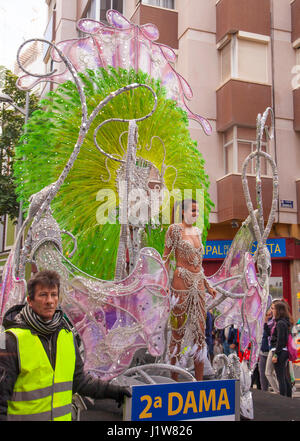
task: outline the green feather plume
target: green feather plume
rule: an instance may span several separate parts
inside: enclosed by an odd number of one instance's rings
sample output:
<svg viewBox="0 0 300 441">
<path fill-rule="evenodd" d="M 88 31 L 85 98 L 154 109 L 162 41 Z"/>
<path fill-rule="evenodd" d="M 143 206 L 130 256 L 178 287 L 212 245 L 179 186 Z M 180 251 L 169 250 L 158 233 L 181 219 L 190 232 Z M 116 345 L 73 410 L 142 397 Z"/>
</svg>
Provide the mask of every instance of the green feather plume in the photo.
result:
<svg viewBox="0 0 300 441">
<path fill-rule="evenodd" d="M 153 106 L 153 97 L 146 88 L 139 88 L 115 97 L 96 117 L 84 141 L 77 159 L 60 190 L 51 205 L 54 216 L 62 229 L 69 231 L 77 237 L 78 249 L 71 261 L 82 270 L 91 275 L 106 280 L 113 280 L 114 274 L 120 230 L 119 223 L 99 225 L 96 216 L 100 203 L 97 199 L 98 191 L 105 188 L 116 191 L 116 203 L 119 203 L 116 188 L 117 172 L 121 164 L 109 159 L 107 163 L 109 174 L 106 167 L 106 158 L 98 150 L 94 144 L 93 135 L 95 128 L 103 121 L 110 118 L 136 119 L 149 113 Z M 138 123 L 139 145 L 138 156 L 150 161 L 161 171 L 164 154 L 161 144 L 154 139 L 152 149 L 148 150 L 152 136 L 158 136 L 163 140 L 166 150 L 165 165 L 171 165 L 177 169 L 177 178 L 174 186 L 179 189 L 203 190 L 203 240 L 205 241 L 209 224 L 209 213 L 212 206 L 208 191 L 209 181 L 204 168 L 204 161 L 195 141 L 191 139 L 188 127 L 188 121 L 186 113 L 176 105 L 175 101 L 167 99 L 165 91 L 159 82 L 152 79 L 145 73 L 112 68 L 89 71 L 79 74 L 83 82 L 87 101 L 88 114 L 111 92 L 131 83 L 149 84 L 158 96 L 157 109 L 152 117 Z M 23 200 L 26 209 L 30 195 L 39 191 L 56 180 L 64 168 L 73 150 L 78 136 L 81 118 L 81 106 L 78 92 L 74 84 L 69 81 L 58 87 L 56 91 L 48 94 L 46 99 L 41 101 L 39 110 L 35 111 L 27 125 L 27 133 L 22 138 L 16 149 L 16 158 L 14 170 L 19 200 Z M 97 136 L 97 143 L 108 153 L 123 156 L 124 152 L 119 143 L 119 136 L 128 129 L 128 123 L 112 122 L 101 128 Z M 162 254 L 166 225 L 155 229 L 146 228 L 146 245 L 154 247 Z M 171 191 L 176 175 L 175 170 L 171 167 L 166 170 L 164 180 L 167 188 Z M 63 235 L 64 249 L 71 250 L 70 237 Z M 127 143 L 127 133 L 121 139 L 125 150 Z"/>
</svg>

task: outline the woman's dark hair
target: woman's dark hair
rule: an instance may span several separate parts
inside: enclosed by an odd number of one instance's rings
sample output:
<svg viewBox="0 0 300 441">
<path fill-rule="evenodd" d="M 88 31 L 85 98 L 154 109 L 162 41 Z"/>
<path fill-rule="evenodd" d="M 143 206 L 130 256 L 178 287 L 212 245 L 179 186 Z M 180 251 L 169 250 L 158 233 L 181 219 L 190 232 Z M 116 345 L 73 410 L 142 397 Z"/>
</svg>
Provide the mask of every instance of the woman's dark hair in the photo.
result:
<svg viewBox="0 0 300 441">
<path fill-rule="evenodd" d="M 60 284 L 60 278 L 58 274 L 54 271 L 49 270 L 45 270 L 37 273 L 28 281 L 27 286 L 27 290 L 29 298 L 32 300 L 34 299 L 35 291 L 35 287 L 38 285 L 49 288 L 57 287 L 58 288 L 58 292 L 59 294 Z"/>
<path fill-rule="evenodd" d="M 291 324 L 294 325 L 294 321 L 293 317 L 291 313 L 290 306 L 284 298 L 282 298 L 281 301 L 286 304 L 287 310 L 288 310 L 289 318 Z"/>
<path fill-rule="evenodd" d="M 290 319 L 290 315 L 286 302 L 282 301 L 277 301 L 279 302 L 274 303 L 275 313 L 275 319 L 287 318 Z"/>
</svg>

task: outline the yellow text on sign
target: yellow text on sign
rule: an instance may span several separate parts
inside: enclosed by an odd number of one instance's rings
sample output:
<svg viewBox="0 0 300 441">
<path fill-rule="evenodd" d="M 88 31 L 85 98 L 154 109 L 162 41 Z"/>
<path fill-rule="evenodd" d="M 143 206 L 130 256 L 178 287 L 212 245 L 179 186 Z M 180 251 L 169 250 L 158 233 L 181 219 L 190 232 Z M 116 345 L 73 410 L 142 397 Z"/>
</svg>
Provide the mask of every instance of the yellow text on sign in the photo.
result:
<svg viewBox="0 0 300 441">
<path fill-rule="evenodd" d="M 208 391 L 202 390 L 199 391 L 199 395 L 195 396 L 195 391 L 188 391 L 186 397 L 184 397 L 178 392 L 170 392 L 168 395 L 168 415 L 173 416 L 181 413 L 186 414 L 191 411 L 196 414 L 205 411 L 217 411 L 221 410 L 223 406 L 228 410 L 230 406 L 226 388 L 221 388 L 217 396 L 216 390 L 212 389 Z M 138 417 L 141 419 L 152 418 L 152 412 L 150 412 L 152 406 L 155 408 L 161 408 L 163 404 L 162 401 L 162 397 L 158 396 L 153 399 L 150 395 L 145 395 L 140 398 L 141 402 L 145 401 L 145 407 Z"/>
</svg>

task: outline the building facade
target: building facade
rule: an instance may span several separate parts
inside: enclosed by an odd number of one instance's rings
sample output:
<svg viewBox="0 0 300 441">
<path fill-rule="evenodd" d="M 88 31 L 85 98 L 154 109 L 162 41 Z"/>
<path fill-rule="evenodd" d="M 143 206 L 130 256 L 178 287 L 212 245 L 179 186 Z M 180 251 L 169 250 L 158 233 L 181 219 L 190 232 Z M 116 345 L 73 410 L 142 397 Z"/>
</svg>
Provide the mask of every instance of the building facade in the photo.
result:
<svg viewBox="0 0 300 441">
<path fill-rule="evenodd" d="M 207 136 L 196 122 L 190 121 L 190 132 L 205 160 L 206 171 L 210 179 L 210 195 L 215 205 L 210 216 L 211 227 L 209 231 L 204 264 L 207 276 L 213 274 L 220 265 L 233 238 L 242 222 L 248 215 L 242 189 L 241 170 L 244 159 L 256 148 L 256 117 L 269 106 L 273 108 L 275 117 L 274 138 L 263 143 L 262 149 L 271 154 L 278 166 L 279 178 L 279 196 L 275 221 L 268 243 L 272 258 L 271 290 L 273 297 L 283 297 L 288 301 L 295 319 L 300 318 L 300 230 L 299 226 L 300 216 L 300 0 L 200 0 L 45 0 L 48 6 L 48 21 L 44 38 L 56 42 L 81 36 L 76 26 L 77 21 L 84 17 L 105 21 L 107 9 L 116 9 L 132 22 L 141 25 L 148 23 L 155 23 L 160 31 L 159 42 L 172 47 L 178 55 L 175 68 L 189 83 L 195 96 L 189 103 L 190 110 L 207 118 L 213 129 L 212 136 Z M 271 170 L 268 164 L 262 164 L 262 183 L 265 216 L 267 220 L 271 202 L 272 188 Z M 255 192 L 254 164 L 250 164 L 248 171 L 250 193 L 254 196 Z M 52 69 L 49 53 L 46 49 L 43 55 L 46 70 Z"/>
</svg>

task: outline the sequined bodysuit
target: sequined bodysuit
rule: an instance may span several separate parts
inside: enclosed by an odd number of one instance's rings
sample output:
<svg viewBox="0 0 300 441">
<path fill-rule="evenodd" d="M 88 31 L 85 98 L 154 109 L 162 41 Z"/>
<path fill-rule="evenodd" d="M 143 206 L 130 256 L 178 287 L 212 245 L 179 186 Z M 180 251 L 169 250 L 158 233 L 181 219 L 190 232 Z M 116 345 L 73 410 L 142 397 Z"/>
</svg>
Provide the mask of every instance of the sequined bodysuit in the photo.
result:
<svg viewBox="0 0 300 441">
<path fill-rule="evenodd" d="M 206 324 L 205 293 L 206 289 L 211 295 L 213 291 L 204 274 L 202 265 L 202 261 L 204 250 L 201 239 L 201 231 L 196 227 L 192 230 L 197 233 L 189 238 L 196 237 L 198 243 L 196 245 L 189 240 L 183 238 L 184 228 L 181 224 L 173 224 L 169 228 L 166 234 L 164 261 L 167 262 L 173 252 L 175 256 L 176 262 L 176 266 L 171 284 L 171 291 L 175 298 L 176 303 L 172 309 L 171 320 L 172 335 L 170 345 L 170 355 L 179 361 L 181 355 L 180 348 L 181 344 L 187 345 L 191 348 L 196 344 L 196 352 L 200 361 L 204 351 L 201 350 L 205 347 L 205 328 Z"/>
</svg>

